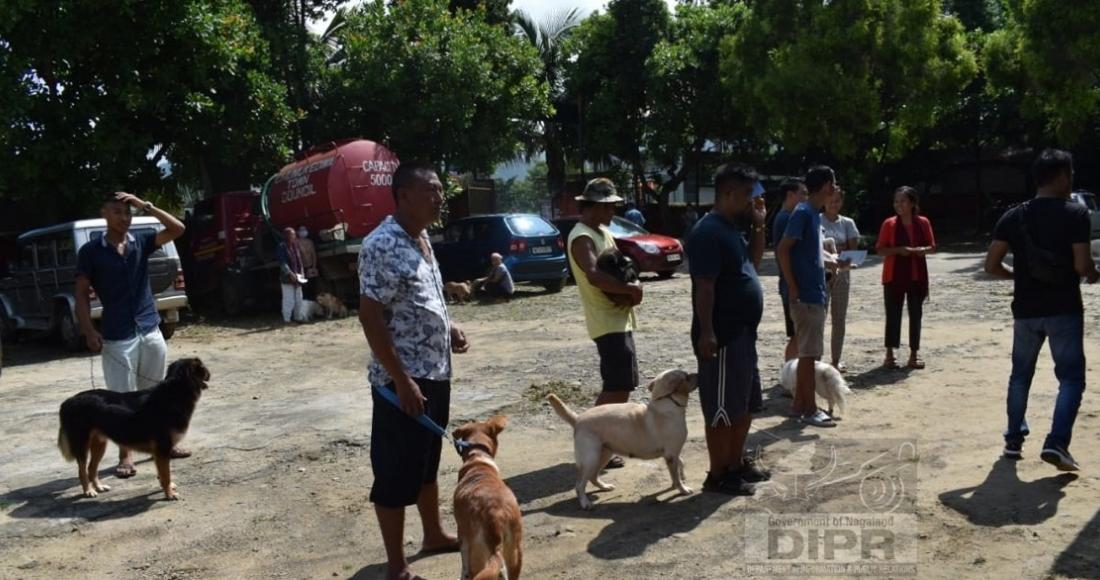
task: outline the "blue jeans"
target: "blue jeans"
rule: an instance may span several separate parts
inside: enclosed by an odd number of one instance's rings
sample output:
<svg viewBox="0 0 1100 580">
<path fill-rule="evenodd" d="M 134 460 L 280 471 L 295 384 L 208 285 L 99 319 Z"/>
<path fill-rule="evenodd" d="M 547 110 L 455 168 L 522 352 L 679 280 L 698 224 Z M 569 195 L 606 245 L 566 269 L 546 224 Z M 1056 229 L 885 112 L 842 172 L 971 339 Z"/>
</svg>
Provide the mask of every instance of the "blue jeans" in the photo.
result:
<svg viewBox="0 0 1100 580">
<path fill-rule="evenodd" d="M 1036 362 L 1044 341 L 1049 338 L 1051 352 L 1059 385 L 1051 430 L 1043 446 L 1060 445 L 1068 448 L 1085 386 L 1085 357 L 1083 347 L 1083 313 L 1015 320 L 1012 359 L 1012 370 L 1008 385 L 1007 404 L 1008 426 L 1004 434 L 1006 443 L 1022 443 L 1030 431 L 1025 417 L 1029 392 L 1036 366 Z"/>
</svg>

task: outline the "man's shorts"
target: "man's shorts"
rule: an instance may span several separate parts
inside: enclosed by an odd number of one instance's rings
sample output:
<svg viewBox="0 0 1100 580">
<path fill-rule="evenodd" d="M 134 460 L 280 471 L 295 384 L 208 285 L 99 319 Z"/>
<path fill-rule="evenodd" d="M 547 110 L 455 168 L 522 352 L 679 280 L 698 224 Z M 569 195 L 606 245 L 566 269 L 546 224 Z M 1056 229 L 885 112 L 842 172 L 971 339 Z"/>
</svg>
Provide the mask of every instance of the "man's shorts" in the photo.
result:
<svg viewBox="0 0 1100 580">
<path fill-rule="evenodd" d="M 789 301 L 785 294 L 780 294 L 784 318 L 786 336 L 790 338 L 795 336 L 795 328 L 794 323 L 791 317 Z"/>
<path fill-rule="evenodd" d="M 371 502 L 383 507 L 398 508 L 416 504 L 422 486 L 436 481 L 441 456 L 442 438 L 419 423 L 400 409 L 374 392 L 378 388 L 395 389 L 391 383 L 383 387 L 372 387 L 372 399 L 373 405 L 370 455 L 374 481 L 369 498 Z M 445 429 L 449 419 L 450 382 L 414 379 L 425 398 L 425 414 Z"/>
<path fill-rule="evenodd" d="M 820 358 L 824 352 L 824 331 L 826 316 L 826 307 L 822 304 L 810 304 L 799 302 L 790 303 L 791 316 L 794 322 L 798 345 L 798 358 Z"/>
<path fill-rule="evenodd" d="M 698 361 L 698 389 L 704 418 L 708 426 L 714 427 L 727 426 L 752 409 L 754 396 L 760 393 L 758 385 L 754 380 L 757 375 L 756 331 L 748 327 L 736 327 L 730 341 L 719 348 L 717 357 Z"/>
<path fill-rule="evenodd" d="M 595 339 L 600 361 L 600 370 L 603 391 L 614 392 L 630 391 L 637 387 L 639 382 L 639 375 L 635 344 L 631 332 L 605 334 Z"/>
</svg>

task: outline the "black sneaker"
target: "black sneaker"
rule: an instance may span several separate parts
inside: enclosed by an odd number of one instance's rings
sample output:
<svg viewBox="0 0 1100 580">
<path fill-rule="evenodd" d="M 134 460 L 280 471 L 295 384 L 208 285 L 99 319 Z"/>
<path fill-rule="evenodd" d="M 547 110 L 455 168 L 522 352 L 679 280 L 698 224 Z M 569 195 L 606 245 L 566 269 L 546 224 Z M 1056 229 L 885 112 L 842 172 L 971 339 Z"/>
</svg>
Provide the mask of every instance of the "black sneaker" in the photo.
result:
<svg viewBox="0 0 1100 580">
<path fill-rule="evenodd" d="M 709 472 L 703 484 L 703 491 L 734 496 L 752 496 L 755 491 L 752 485 L 746 482 L 739 477 L 736 472 L 729 472 L 722 476 L 712 476 Z"/>
<path fill-rule="evenodd" d="M 1040 456 L 1042 460 L 1053 465 L 1060 471 L 1079 471 L 1079 466 L 1072 456 L 1064 446 L 1055 444 L 1056 445 L 1045 445 Z"/>
<path fill-rule="evenodd" d="M 1006 442 L 1003 453 L 1003 457 L 1007 459 L 1016 460 L 1022 459 L 1022 442 Z"/>
<path fill-rule="evenodd" d="M 745 457 L 742 461 L 742 468 L 733 472 L 744 482 L 751 483 L 757 483 L 770 480 L 771 472 L 768 470 L 759 466 L 754 459 Z"/>
</svg>

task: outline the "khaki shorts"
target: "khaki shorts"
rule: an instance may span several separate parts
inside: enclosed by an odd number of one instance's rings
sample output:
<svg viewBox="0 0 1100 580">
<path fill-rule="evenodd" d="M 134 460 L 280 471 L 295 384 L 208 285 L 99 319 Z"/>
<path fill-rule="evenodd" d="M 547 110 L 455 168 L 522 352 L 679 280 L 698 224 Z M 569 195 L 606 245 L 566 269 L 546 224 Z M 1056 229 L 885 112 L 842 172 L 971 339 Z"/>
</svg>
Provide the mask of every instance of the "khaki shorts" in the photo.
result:
<svg viewBox="0 0 1100 580">
<path fill-rule="evenodd" d="M 794 324 L 798 347 L 798 357 L 819 359 L 824 353 L 824 330 L 826 318 L 826 309 L 824 304 L 810 304 L 799 302 L 791 302 L 790 307 L 790 313 Z"/>
</svg>

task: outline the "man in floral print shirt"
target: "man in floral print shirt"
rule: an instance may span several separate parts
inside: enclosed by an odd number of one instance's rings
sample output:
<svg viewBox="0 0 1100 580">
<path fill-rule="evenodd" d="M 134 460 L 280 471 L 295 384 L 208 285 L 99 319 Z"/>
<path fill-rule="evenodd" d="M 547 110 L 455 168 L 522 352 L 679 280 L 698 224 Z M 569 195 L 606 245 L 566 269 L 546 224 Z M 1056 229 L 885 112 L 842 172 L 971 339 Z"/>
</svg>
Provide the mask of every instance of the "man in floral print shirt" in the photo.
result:
<svg viewBox="0 0 1100 580">
<path fill-rule="evenodd" d="M 364 240 L 359 258 L 360 296 L 359 318 L 373 355 L 368 371 L 373 403 L 371 458 L 374 481 L 370 495 L 380 525 L 388 561 L 387 579 L 414 579 L 403 551 L 405 507 L 416 504 L 424 529 L 423 553 L 458 550 L 457 537 L 445 532 L 441 524 L 437 476 L 443 440 L 413 419 L 423 413 L 445 428 L 449 419 L 451 353 L 463 353 L 469 348 L 464 333 L 450 322 L 443 293 L 440 272 L 425 229 L 439 219 L 443 202 L 442 185 L 434 169 L 429 164 L 403 163 L 394 174 L 392 185 L 397 210 Z M 395 407 L 376 393 L 380 388 L 395 391 L 401 407 Z"/>
</svg>

